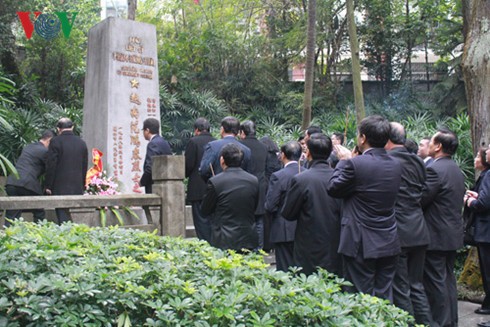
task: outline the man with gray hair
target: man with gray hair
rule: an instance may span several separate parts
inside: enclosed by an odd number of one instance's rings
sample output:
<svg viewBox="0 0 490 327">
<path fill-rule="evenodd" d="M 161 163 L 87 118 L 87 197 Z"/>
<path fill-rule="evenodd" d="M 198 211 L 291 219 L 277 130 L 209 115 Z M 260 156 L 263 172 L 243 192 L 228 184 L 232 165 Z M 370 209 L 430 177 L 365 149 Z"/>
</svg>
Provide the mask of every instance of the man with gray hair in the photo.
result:
<svg viewBox="0 0 490 327">
<path fill-rule="evenodd" d="M 406 139 L 404 127 L 396 122 L 390 122 L 391 127 L 388 141 L 385 147 L 389 155 L 400 163 L 401 169 L 401 182 L 395 205 L 395 216 L 397 224 L 398 235 L 400 239 L 401 251 L 396 267 L 395 277 L 393 287 L 393 301 L 395 305 L 410 313 L 415 319 L 418 324 L 432 325 L 430 310 L 423 283 L 423 275 L 426 250 L 430 240 L 428 231 L 421 205 L 422 192 L 426 179 L 426 171 L 424 163 L 420 157 L 408 151 L 405 147 Z"/>
<path fill-rule="evenodd" d="M 88 167 L 88 151 L 86 143 L 78 136 L 73 133 L 74 126 L 73 122 L 68 118 L 61 118 L 57 124 L 58 135 L 51 140 L 48 151 L 46 166 L 46 178 L 45 183 L 47 195 L 81 195 L 84 193 L 87 169 Z M 71 220 L 68 209 L 56 209 L 57 218 L 59 224 Z"/>
</svg>

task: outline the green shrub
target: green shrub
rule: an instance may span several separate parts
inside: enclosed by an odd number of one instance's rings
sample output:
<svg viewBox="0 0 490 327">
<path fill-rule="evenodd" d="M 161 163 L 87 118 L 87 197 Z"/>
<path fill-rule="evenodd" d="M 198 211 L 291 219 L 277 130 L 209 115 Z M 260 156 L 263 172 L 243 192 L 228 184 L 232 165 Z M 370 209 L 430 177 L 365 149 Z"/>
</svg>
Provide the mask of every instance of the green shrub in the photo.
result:
<svg viewBox="0 0 490 327">
<path fill-rule="evenodd" d="M 134 230 L 113 228 L 90 228 L 84 225 L 66 224 L 60 227 L 51 223 L 36 224 L 16 222 L 0 235 L 0 325 L 5 326 L 237 326 L 405 326 L 411 322 L 411 317 L 405 312 L 377 298 L 360 294 L 348 294 L 341 292 L 341 286 L 346 283 L 325 271 L 307 277 L 303 275 L 298 276 L 269 269 L 259 254 L 242 255 L 215 249 L 201 241 L 159 236 Z"/>
</svg>

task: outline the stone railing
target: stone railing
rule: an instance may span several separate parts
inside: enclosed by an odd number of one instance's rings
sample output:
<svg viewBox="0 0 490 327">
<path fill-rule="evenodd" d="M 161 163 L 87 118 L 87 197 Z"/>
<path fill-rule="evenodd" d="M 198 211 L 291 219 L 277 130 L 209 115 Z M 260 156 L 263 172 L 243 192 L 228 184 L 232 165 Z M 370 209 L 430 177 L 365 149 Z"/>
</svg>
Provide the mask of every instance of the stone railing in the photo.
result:
<svg viewBox="0 0 490 327">
<path fill-rule="evenodd" d="M 104 196 L 88 195 L 54 196 L 10 197 L 0 196 L 0 211 L 11 209 L 27 210 L 41 208 L 47 209 L 64 208 L 69 208 L 73 222 L 86 224 L 90 226 L 100 226 L 97 208 L 112 207 L 142 207 L 147 221 L 141 224 L 134 221 L 124 226 L 149 231 L 158 230 L 159 235 L 185 236 L 185 198 L 183 181 L 185 176 L 184 171 L 184 156 L 158 156 L 153 158 L 152 177 L 153 175 L 153 194 L 136 195 L 138 194 Z"/>
</svg>

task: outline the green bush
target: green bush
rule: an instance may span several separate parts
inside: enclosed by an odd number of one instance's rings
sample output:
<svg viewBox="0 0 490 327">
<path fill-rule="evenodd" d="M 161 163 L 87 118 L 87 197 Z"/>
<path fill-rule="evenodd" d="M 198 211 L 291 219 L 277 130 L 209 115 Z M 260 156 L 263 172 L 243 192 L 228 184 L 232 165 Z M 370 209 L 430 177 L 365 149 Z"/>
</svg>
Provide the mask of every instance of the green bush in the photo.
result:
<svg viewBox="0 0 490 327">
<path fill-rule="evenodd" d="M 377 298 L 360 294 L 347 294 L 340 291 L 345 282 L 324 271 L 307 277 L 268 269 L 260 254 L 245 255 L 217 250 L 200 241 L 159 236 L 134 230 L 113 228 L 90 228 L 84 225 L 65 224 L 61 227 L 47 222 L 38 225 L 21 221 L 15 223 L 0 235 L 0 325 L 5 326 L 238 326 L 405 326 L 412 322 L 411 317 L 405 312 Z"/>
</svg>

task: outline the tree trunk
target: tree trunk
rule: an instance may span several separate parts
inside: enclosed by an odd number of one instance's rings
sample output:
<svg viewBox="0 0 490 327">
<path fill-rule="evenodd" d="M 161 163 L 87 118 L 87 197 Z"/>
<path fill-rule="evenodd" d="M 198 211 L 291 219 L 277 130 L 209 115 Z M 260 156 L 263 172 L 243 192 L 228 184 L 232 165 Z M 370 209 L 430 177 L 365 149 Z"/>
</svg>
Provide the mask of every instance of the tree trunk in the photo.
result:
<svg viewBox="0 0 490 327">
<path fill-rule="evenodd" d="M 306 58 L 305 76 L 304 93 L 303 114 L 302 129 L 306 130 L 310 124 L 311 120 L 311 114 L 313 87 L 314 80 L 315 48 L 316 22 L 316 0 L 308 0 L 308 20 L 307 35 Z"/>
<path fill-rule="evenodd" d="M 128 5 L 128 20 L 135 20 L 137 5 L 137 0 L 129 0 L 127 1 Z"/>
<path fill-rule="evenodd" d="M 356 28 L 354 12 L 354 0 L 347 0 L 346 3 L 347 10 L 348 28 L 352 60 L 352 73 L 354 96 L 355 101 L 356 117 L 356 121 L 358 125 L 365 116 L 365 109 L 364 105 L 362 84 L 361 77 L 361 71 L 359 55 L 359 47 Z"/>
<path fill-rule="evenodd" d="M 478 147 L 484 144 L 488 146 L 490 142 L 490 33 L 490 1 L 486 0 L 463 0 L 465 32 L 466 30 L 462 65 L 464 77 L 468 107 L 468 112 L 470 117 L 471 129 L 471 134 L 474 153 Z"/>
</svg>

